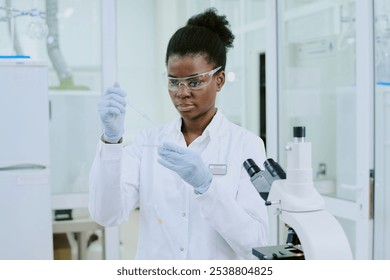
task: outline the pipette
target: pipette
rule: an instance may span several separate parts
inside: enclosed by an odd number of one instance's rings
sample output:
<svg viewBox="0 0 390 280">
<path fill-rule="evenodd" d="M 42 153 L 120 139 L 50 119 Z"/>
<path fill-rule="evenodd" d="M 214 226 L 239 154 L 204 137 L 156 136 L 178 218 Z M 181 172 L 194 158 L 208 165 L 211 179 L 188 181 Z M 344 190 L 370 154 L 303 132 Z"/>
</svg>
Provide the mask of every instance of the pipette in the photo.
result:
<svg viewBox="0 0 390 280">
<path fill-rule="evenodd" d="M 156 125 L 156 123 L 149 117 L 145 114 L 140 111 L 133 105 L 129 103 L 126 104 L 131 108 L 137 113 L 145 119 L 150 123 L 153 125 Z M 118 82 L 115 82 L 114 85 L 114 87 L 118 87 L 119 88 L 120 86 Z"/>
</svg>

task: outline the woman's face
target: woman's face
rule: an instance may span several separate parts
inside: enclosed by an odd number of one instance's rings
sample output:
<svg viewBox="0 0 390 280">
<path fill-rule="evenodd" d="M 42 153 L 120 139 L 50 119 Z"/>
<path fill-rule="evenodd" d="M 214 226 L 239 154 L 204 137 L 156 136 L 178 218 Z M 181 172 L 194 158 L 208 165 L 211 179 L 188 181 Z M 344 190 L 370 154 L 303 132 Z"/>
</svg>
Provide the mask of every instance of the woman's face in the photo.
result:
<svg viewBox="0 0 390 280">
<path fill-rule="evenodd" d="M 203 55 L 191 55 L 182 56 L 174 55 L 169 57 L 167 65 L 167 73 L 169 77 L 178 78 L 178 81 L 173 80 L 174 84 L 178 85 L 177 90 L 169 90 L 170 97 L 175 107 L 181 115 L 183 119 L 188 119 L 195 120 L 204 117 L 212 117 L 215 113 L 215 101 L 217 92 L 222 88 L 225 78 L 224 71 L 220 71 L 206 78 L 207 82 L 205 86 L 199 89 L 195 87 L 191 89 L 191 85 L 196 84 L 196 79 L 180 80 L 180 78 L 184 78 L 211 71 L 221 65 L 208 64 Z"/>
</svg>

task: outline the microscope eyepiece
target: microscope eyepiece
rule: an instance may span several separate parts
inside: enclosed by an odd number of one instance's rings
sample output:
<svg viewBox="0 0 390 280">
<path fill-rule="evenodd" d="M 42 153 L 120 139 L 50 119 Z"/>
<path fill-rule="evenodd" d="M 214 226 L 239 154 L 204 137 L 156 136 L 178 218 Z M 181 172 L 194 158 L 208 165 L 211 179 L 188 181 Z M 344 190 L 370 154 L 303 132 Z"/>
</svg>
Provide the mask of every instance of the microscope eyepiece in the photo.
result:
<svg viewBox="0 0 390 280">
<path fill-rule="evenodd" d="M 275 162 L 272 158 L 270 158 L 266 160 L 263 165 L 266 170 L 270 173 L 272 177 L 276 177 L 282 179 L 286 179 L 286 174 L 279 164 Z"/>
<path fill-rule="evenodd" d="M 266 168 L 262 171 L 257 165 L 253 159 L 248 159 L 243 162 L 243 165 L 248 174 L 253 185 L 264 200 L 267 201 L 270 190 L 272 184 L 275 180 L 284 179 L 286 178 L 286 175 L 282 168 L 272 158 L 268 158 L 262 165 Z"/>
<path fill-rule="evenodd" d="M 255 163 L 253 159 L 248 159 L 242 163 L 245 169 L 251 178 L 254 174 L 255 174 L 261 171 L 257 164 Z"/>
</svg>

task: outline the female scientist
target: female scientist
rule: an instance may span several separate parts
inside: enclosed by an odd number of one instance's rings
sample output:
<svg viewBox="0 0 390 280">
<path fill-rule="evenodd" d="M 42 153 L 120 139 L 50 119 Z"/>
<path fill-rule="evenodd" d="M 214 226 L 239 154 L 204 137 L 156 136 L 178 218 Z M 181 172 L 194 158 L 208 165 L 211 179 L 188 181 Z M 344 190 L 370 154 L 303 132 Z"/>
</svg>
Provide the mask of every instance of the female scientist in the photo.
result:
<svg viewBox="0 0 390 280">
<path fill-rule="evenodd" d="M 231 47 L 234 39 L 225 16 L 218 16 L 215 9 L 209 9 L 190 18 L 185 26 L 176 31 L 169 41 L 166 56 L 167 75 L 166 81 L 171 100 L 181 117 L 171 123 L 144 130 L 135 137 L 131 146 L 122 147 L 122 137 L 124 132 L 125 102 L 126 93 L 118 87 L 109 88 L 99 101 L 99 111 L 104 130 L 90 174 L 90 213 L 94 220 L 105 226 L 115 226 L 124 222 L 135 208 L 140 207 L 140 228 L 136 259 L 250 259 L 252 248 L 266 245 L 268 237 L 268 226 L 267 211 L 263 201 L 251 183 L 248 175 L 242 165 L 246 159 L 252 158 L 258 163 L 266 160 L 263 142 L 258 136 L 228 121 L 221 111 L 215 107 L 216 96 L 225 83 L 226 50 Z"/>
</svg>

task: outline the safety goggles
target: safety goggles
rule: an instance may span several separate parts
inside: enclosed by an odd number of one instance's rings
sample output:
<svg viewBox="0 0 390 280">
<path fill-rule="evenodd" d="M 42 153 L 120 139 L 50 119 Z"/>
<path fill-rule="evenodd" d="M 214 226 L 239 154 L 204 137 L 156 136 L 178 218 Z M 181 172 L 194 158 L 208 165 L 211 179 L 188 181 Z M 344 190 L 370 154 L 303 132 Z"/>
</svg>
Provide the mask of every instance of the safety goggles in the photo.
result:
<svg viewBox="0 0 390 280">
<path fill-rule="evenodd" d="M 222 65 L 210 71 L 191 76 L 182 78 L 176 78 L 167 76 L 166 74 L 163 76 L 165 80 L 165 84 L 166 84 L 169 91 L 173 92 L 177 92 L 182 84 L 183 85 L 188 89 L 192 91 L 200 90 L 201 89 L 207 86 L 211 82 L 212 78 L 212 77 L 217 71 L 221 69 Z"/>
</svg>

